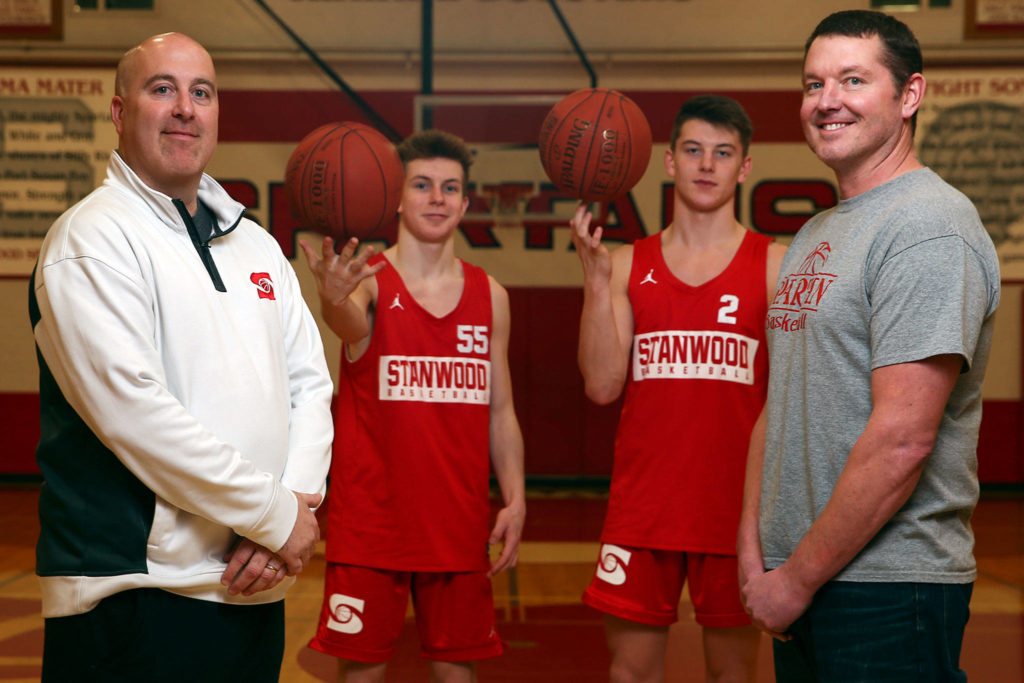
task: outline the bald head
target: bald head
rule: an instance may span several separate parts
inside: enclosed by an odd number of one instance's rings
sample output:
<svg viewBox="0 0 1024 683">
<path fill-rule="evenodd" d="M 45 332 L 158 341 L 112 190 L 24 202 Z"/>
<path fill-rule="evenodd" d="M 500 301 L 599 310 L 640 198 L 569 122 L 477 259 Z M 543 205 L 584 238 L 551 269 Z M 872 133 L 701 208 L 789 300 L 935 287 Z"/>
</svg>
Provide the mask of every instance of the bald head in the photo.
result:
<svg viewBox="0 0 1024 683">
<path fill-rule="evenodd" d="M 175 43 L 186 44 L 191 44 L 209 56 L 205 49 L 195 40 L 181 33 L 170 32 L 150 37 L 127 51 L 118 62 L 115 79 L 115 95 L 124 97 L 136 71 L 140 61 L 146 54 Z"/>
</svg>

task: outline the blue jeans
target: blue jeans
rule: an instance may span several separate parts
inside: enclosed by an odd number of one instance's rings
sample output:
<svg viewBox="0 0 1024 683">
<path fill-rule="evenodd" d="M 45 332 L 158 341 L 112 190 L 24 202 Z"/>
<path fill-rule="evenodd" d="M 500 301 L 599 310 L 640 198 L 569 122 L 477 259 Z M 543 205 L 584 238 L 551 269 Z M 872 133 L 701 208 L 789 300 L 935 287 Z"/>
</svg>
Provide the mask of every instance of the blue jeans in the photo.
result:
<svg viewBox="0 0 1024 683">
<path fill-rule="evenodd" d="M 789 629 L 793 639 L 787 642 L 773 641 L 776 679 L 781 683 L 798 683 L 967 682 L 967 675 L 958 667 L 963 634 L 968 618 L 973 584 L 893 583 L 867 583 L 835 581 L 828 583 L 818 591 L 810 607 Z"/>
</svg>

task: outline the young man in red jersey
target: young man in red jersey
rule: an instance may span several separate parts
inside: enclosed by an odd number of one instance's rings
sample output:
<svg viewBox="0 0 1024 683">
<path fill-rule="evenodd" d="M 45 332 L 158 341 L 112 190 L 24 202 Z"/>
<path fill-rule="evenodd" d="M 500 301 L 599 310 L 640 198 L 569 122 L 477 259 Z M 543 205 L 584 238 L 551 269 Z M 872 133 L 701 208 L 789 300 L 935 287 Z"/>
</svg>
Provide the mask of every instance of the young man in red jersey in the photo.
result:
<svg viewBox="0 0 1024 683">
<path fill-rule="evenodd" d="M 510 315 L 507 291 L 481 269 L 454 257 L 454 233 L 469 204 L 466 190 L 471 154 L 459 137 L 438 131 L 425 131 L 409 137 L 398 148 L 406 170 L 397 243 L 377 256 L 369 246 L 356 256 L 357 240 L 351 239 L 337 255 L 331 238 L 325 238 L 320 255 L 306 243 L 302 245 L 318 283 L 324 319 L 344 342 L 327 529 L 327 570 L 321 622 L 311 647 L 341 658 L 339 678 L 350 683 L 383 680 L 412 594 L 423 655 L 431 660 L 432 680 L 456 683 L 476 680 L 475 661 L 499 655 L 504 647 L 496 632 L 490 577 L 514 565 L 525 515 L 523 444 L 513 405 L 507 354 Z M 489 462 L 493 467 L 505 505 L 489 530 Z M 490 562 L 488 545 L 502 542 L 501 554 Z"/>
<path fill-rule="evenodd" d="M 737 576 L 736 541 L 749 436 L 762 407 L 767 384 L 766 311 L 773 294 L 784 247 L 743 227 L 734 217 L 735 188 L 749 175 L 751 122 L 739 104 L 726 97 L 703 95 L 686 101 L 677 116 L 664 164 L 675 185 L 673 222 L 659 233 L 609 252 L 601 243 L 601 227 L 590 233 L 591 214 L 581 205 L 572 220 L 573 239 L 584 269 L 584 299 L 578 355 L 588 398 L 607 405 L 627 390 L 616 439 L 614 470 L 599 562 L 593 581 L 582 596 L 585 603 L 605 612 L 612 681 L 662 681 L 669 626 L 675 622 L 683 583 L 688 583 L 697 621 L 702 627 L 707 676 L 710 681 L 755 681 L 759 636 L 741 605 Z"/>
</svg>

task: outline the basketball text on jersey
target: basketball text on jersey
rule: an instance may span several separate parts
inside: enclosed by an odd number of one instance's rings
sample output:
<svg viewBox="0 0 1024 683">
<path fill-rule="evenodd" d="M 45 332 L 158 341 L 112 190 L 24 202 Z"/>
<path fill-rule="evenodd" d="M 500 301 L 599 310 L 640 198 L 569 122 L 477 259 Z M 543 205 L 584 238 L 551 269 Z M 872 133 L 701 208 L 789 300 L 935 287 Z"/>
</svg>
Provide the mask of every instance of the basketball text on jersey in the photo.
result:
<svg viewBox="0 0 1024 683">
<path fill-rule="evenodd" d="M 379 374 L 379 400 L 447 403 L 490 404 L 490 360 L 462 357 L 385 355 L 380 357 Z"/>
<path fill-rule="evenodd" d="M 734 333 L 715 331 L 659 331 L 634 335 L 633 354 L 633 378 L 637 381 L 648 379 L 706 379 L 730 381 L 750 385 L 754 383 L 754 361 L 759 342 L 755 339 Z"/>
</svg>

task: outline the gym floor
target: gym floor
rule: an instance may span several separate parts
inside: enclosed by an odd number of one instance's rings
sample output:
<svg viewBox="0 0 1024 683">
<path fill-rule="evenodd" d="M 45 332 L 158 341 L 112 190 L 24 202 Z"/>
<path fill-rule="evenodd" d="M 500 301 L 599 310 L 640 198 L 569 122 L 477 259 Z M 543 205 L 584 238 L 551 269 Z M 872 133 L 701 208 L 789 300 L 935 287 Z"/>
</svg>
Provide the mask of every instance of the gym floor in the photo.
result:
<svg viewBox="0 0 1024 683">
<path fill-rule="evenodd" d="M 593 573 L 605 503 L 604 497 L 589 492 L 530 489 L 528 519 L 517 569 L 497 577 L 494 586 L 500 633 L 510 646 L 504 656 L 479 664 L 481 682 L 579 682 L 607 680 L 608 659 L 600 614 L 579 603 L 579 596 Z M 985 492 L 973 520 L 977 541 L 976 551 L 979 568 L 961 662 L 973 683 L 1002 683 L 1024 680 L 1024 492 Z M 39 587 L 34 574 L 34 542 L 39 529 L 36 515 L 37 485 L 0 486 L 0 679 L 0 683 L 38 681 L 41 667 L 43 622 L 40 615 Z M 310 569 L 300 577 L 287 598 L 286 650 L 280 681 L 301 683 L 334 680 L 334 659 L 304 647 L 314 630 L 320 606 L 324 564 L 322 551 Z M 694 624 L 686 596 L 680 604 L 680 622 L 671 628 L 667 680 L 674 682 L 704 681 L 699 628 Z M 427 681 L 427 664 L 419 657 L 414 627 L 409 621 L 390 667 L 389 681 Z M 759 681 L 772 681 L 770 644 L 762 639 Z"/>
</svg>

